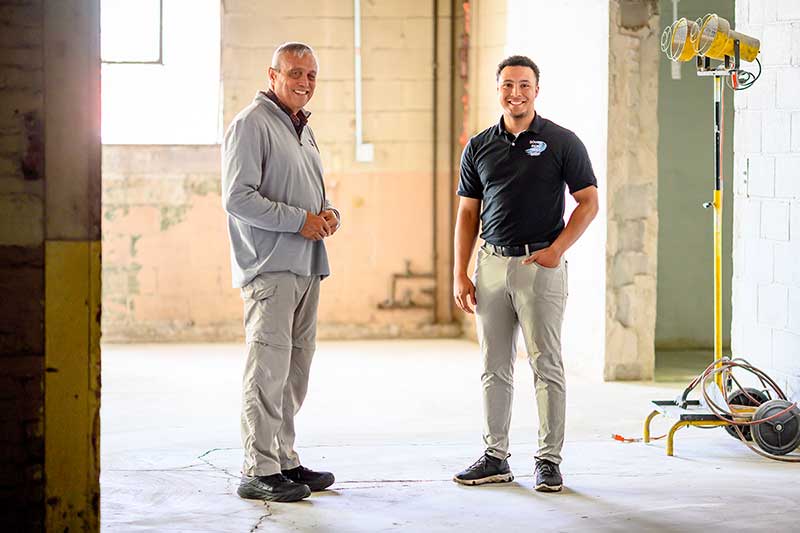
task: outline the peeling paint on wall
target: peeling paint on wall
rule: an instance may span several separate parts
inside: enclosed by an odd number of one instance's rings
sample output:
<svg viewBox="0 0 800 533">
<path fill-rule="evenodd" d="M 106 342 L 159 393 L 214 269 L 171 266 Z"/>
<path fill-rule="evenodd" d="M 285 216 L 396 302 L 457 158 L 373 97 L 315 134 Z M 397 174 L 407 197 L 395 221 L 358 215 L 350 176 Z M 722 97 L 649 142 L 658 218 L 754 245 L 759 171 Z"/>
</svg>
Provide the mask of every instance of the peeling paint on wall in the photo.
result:
<svg viewBox="0 0 800 533">
<path fill-rule="evenodd" d="M 166 231 L 172 226 L 178 224 L 183 221 L 189 206 L 163 206 L 160 208 L 161 220 L 160 227 L 161 231 Z"/>
<path fill-rule="evenodd" d="M 112 221 L 119 216 L 124 216 L 128 215 L 129 211 L 129 206 L 125 205 L 113 205 L 109 206 L 103 205 L 104 214 L 104 218 L 109 221 Z"/>
</svg>

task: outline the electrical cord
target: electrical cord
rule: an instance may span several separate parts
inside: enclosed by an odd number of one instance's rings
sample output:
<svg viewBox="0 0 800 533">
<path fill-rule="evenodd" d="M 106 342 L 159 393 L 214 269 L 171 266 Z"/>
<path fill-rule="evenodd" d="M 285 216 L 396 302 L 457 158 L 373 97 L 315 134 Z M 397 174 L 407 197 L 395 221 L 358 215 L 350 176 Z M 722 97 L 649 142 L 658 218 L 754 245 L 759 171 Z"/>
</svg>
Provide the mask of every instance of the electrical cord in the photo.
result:
<svg viewBox="0 0 800 533">
<path fill-rule="evenodd" d="M 767 417 L 756 419 L 752 417 L 748 418 L 743 418 L 736 408 L 752 408 L 752 406 L 746 406 L 730 403 L 726 397 L 725 401 L 727 409 L 720 407 L 713 401 L 708 392 L 709 381 L 712 387 L 717 385 L 713 378 L 718 374 L 722 374 L 724 381 L 730 380 L 738 385 L 741 392 L 756 405 L 762 402 L 751 396 L 733 375 L 732 371 L 737 368 L 745 370 L 756 376 L 764 387 L 773 391 L 781 400 L 787 400 L 786 394 L 766 373 L 740 358 L 734 359 L 723 358 L 720 362 L 713 362 L 692 382 L 695 387 L 698 383 L 702 383 L 702 391 L 703 397 L 712 413 L 721 420 L 730 422 L 741 442 L 756 454 L 766 458 L 783 462 L 800 463 L 800 455 L 777 455 L 758 449 L 745 438 L 740 426 L 752 426 L 778 418 L 798 407 L 797 403 L 793 402 L 785 408 Z"/>
<path fill-rule="evenodd" d="M 700 384 L 703 397 L 711 413 L 722 421 L 730 423 L 740 440 L 752 451 L 762 457 L 778 461 L 795 463 L 800 462 L 800 455 L 775 455 L 756 448 L 744 435 L 740 426 L 752 426 L 776 419 L 797 408 L 797 403 L 793 402 L 787 407 L 769 416 L 757 419 L 752 416 L 742 416 L 742 409 L 752 409 L 754 405 L 731 404 L 728 398 L 724 398 L 726 407 L 719 406 L 711 397 L 708 391 L 709 385 L 716 387 L 715 376 L 722 374 L 722 381 L 726 383 L 735 383 L 744 397 L 755 405 L 762 404 L 760 400 L 752 396 L 733 374 L 733 369 L 740 369 L 748 372 L 757 378 L 768 397 L 770 388 L 778 399 L 788 401 L 787 397 L 779 385 L 764 372 L 741 358 L 732 359 L 725 357 L 708 365 L 705 370 L 693 379 L 681 395 L 685 398 Z M 643 438 L 627 438 L 617 434 L 611 434 L 612 439 L 623 443 L 641 442 Z M 713 429 L 719 426 L 710 426 L 692 425 L 704 429 Z M 656 440 L 666 437 L 666 434 L 650 438 Z"/>
<path fill-rule="evenodd" d="M 751 72 L 746 70 L 740 69 L 733 70 L 729 79 L 725 79 L 728 87 L 735 91 L 748 89 L 750 87 L 758 80 L 762 72 L 762 67 L 758 58 L 754 58 L 758 66 L 758 71 L 756 75 Z"/>
</svg>

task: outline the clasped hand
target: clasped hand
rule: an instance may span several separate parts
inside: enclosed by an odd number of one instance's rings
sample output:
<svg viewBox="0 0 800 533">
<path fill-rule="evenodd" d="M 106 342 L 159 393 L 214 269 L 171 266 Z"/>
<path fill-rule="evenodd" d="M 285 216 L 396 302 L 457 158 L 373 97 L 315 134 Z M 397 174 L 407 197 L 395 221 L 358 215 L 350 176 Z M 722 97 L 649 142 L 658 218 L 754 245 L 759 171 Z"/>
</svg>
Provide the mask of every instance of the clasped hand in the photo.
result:
<svg viewBox="0 0 800 533">
<path fill-rule="evenodd" d="M 320 240 L 333 235 L 337 230 L 339 226 L 339 221 L 335 214 L 332 210 L 323 210 L 317 216 L 307 211 L 306 220 L 299 233 L 305 238 L 314 241 Z"/>
</svg>

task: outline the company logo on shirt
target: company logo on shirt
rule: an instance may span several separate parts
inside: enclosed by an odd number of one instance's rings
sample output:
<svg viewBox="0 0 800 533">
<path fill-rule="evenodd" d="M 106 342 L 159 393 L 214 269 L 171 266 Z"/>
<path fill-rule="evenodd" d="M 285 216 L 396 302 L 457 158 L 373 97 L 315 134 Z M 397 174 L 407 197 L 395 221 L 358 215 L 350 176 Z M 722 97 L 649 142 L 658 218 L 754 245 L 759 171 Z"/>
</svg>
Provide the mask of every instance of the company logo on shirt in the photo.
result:
<svg viewBox="0 0 800 533">
<path fill-rule="evenodd" d="M 532 157 L 536 157 L 543 153 L 547 147 L 546 142 L 542 141 L 531 140 L 530 143 L 531 146 L 525 150 L 525 153 Z"/>
</svg>

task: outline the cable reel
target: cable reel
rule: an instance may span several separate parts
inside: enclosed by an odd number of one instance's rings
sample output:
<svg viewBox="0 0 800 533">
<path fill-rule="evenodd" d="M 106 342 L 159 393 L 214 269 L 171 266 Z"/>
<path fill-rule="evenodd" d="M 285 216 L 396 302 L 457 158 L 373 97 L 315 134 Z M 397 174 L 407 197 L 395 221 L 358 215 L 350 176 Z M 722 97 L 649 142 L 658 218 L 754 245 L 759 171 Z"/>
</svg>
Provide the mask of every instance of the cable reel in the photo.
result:
<svg viewBox="0 0 800 533">
<path fill-rule="evenodd" d="M 753 425 L 751 429 L 752 436 L 760 448 L 768 453 L 775 455 L 785 455 L 793 451 L 800 446 L 800 411 L 794 403 L 784 399 L 775 399 L 763 403 L 753 415 L 756 420 L 764 419 L 764 421 Z"/>
<path fill-rule="evenodd" d="M 765 391 L 748 387 L 743 389 L 739 389 L 732 393 L 728 398 L 728 403 L 730 406 L 753 407 L 758 407 L 771 399 Z M 737 425 L 746 441 L 752 441 L 751 426 L 746 424 Z M 740 436 L 733 425 L 728 425 L 723 428 L 734 438 L 740 441 Z"/>
</svg>

